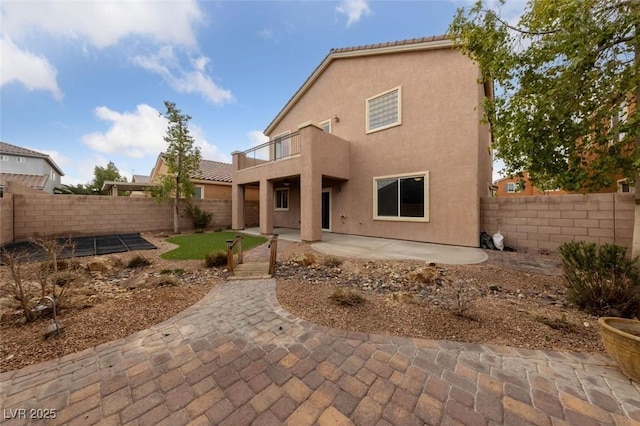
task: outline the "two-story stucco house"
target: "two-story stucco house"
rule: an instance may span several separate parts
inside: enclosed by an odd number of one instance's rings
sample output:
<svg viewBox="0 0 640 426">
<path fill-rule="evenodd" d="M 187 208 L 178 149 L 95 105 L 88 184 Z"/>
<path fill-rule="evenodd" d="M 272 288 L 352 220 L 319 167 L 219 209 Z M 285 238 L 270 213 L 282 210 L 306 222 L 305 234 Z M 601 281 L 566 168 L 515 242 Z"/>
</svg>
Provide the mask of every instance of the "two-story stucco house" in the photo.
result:
<svg viewBox="0 0 640 426">
<path fill-rule="evenodd" d="M 29 149 L 20 147 L 3 142 L 0 142 L 0 187 L 3 187 L 6 182 L 16 182 L 24 186 L 53 194 L 55 188 L 60 187 L 61 183 L 61 176 L 65 175 L 58 165 L 48 155 Z"/>
<path fill-rule="evenodd" d="M 441 36 L 389 43 L 332 50 L 266 128 L 265 133 L 271 140 L 267 143 L 244 152 L 233 152 L 233 229 L 242 229 L 244 224 L 243 203 L 245 188 L 259 186 L 260 202 L 260 232 L 270 234 L 274 227 L 299 228 L 304 241 L 320 240 L 323 229 L 339 233 L 478 247 L 480 227 L 479 199 L 490 194 L 492 171 L 489 127 L 481 123 L 481 100 L 490 93 L 490 87 L 479 82 L 481 76 L 477 65 L 454 48 L 452 41 Z"/>
</svg>

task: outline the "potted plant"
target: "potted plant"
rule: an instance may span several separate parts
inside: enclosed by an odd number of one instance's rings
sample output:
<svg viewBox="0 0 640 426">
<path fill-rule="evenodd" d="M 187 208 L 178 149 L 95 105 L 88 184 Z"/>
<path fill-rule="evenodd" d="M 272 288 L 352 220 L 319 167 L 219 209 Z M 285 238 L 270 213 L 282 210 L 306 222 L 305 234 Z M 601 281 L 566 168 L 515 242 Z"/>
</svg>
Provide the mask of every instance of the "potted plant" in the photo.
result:
<svg viewBox="0 0 640 426">
<path fill-rule="evenodd" d="M 640 383 L 640 321 L 615 317 L 601 317 L 598 321 L 600 328 L 600 333 L 607 353 L 618 365 L 626 376 Z"/>
</svg>

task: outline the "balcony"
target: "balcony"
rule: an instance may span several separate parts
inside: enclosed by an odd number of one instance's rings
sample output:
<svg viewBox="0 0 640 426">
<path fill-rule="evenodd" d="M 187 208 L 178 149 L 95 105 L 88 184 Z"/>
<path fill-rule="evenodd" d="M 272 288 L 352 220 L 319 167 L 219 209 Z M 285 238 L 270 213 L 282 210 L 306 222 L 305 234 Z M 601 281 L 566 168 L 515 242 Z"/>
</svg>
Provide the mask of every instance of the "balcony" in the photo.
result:
<svg viewBox="0 0 640 426">
<path fill-rule="evenodd" d="M 273 161 L 277 161 L 292 156 L 300 154 L 301 150 L 301 132 L 297 132 L 285 135 L 240 153 L 239 155 L 238 170 L 242 170 L 251 167 L 264 164 Z"/>
<path fill-rule="evenodd" d="M 350 145 L 348 141 L 326 132 L 314 124 L 306 123 L 296 132 L 281 136 L 263 144 L 242 152 L 233 152 L 234 176 L 234 183 L 241 184 L 253 183 L 265 179 L 269 180 L 300 175 L 310 172 L 329 177 L 340 179 L 349 179 Z"/>
</svg>

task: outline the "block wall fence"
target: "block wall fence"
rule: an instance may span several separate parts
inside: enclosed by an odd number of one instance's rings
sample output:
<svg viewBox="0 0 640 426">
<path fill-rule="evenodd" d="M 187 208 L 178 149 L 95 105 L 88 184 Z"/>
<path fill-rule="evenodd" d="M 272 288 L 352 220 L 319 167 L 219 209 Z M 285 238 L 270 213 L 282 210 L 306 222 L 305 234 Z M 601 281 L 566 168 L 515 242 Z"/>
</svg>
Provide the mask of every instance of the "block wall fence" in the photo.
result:
<svg viewBox="0 0 640 426">
<path fill-rule="evenodd" d="M 33 236 L 101 235 L 99 234 L 169 231 L 173 231 L 173 203 L 158 204 L 148 198 L 76 195 L 54 195 L 39 193 L 5 193 L 0 202 L 1 230 L 0 240 L 2 244 L 26 239 Z M 192 200 L 193 204 L 206 211 L 213 213 L 212 227 L 231 227 L 231 200 Z M 246 201 L 245 215 L 248 226 L 257 226 L 259 215 L 258 201 Z M 186 232 L 193 230 L 191 221 L 181 204 L 180 211 L 180 230 Z"/>
<path fill-rule="evenodd" d="M 482 198 L 480 206 L 481 230 L 493 234 L 499 230 L 505 238 L 505 245 L 526 252 L 554 252 L 562 243 L 574 240 L 583 240 L 600 244 L 611 243 L 626 247 L 631 251 L 634 221 L 635 193 L 607 193 L 602 194 L 507 197 L 494 197 Z"/>
</svg>

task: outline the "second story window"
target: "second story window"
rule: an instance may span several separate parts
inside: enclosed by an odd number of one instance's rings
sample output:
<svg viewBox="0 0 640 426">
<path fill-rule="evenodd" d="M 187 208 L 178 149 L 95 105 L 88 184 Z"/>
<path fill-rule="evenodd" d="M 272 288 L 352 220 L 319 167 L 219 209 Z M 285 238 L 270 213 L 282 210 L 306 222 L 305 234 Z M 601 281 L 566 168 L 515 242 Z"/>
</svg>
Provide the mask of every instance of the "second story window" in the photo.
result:
<svg viewBox="0 0 640 426">
<path fill-rule="evenodd" d="M 398 87 L 366 100 L 366 132 L 369 133 L 393 127 L 401 124 L 401 88 Z"/>
<path fill-rule="evenodd" d="M 26 158 L 24 157 L 16 157 L 16 161 L 19 163 L 24 163 L 26 162 Z"/>
<path fill-rule="evenodd" d="M 514 182 L 510 182 L 506 184 L 506 192 L 509 193 L 515 193 L 516 191 L 516 183 Z"/>
<path fill-rule="evenodd" d="M 5 155 L 0 155 L 0 161 L 9 161 L 9 156 Z"/>
</svg>

